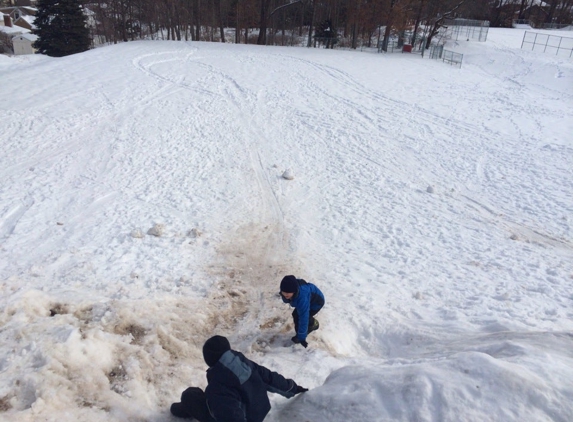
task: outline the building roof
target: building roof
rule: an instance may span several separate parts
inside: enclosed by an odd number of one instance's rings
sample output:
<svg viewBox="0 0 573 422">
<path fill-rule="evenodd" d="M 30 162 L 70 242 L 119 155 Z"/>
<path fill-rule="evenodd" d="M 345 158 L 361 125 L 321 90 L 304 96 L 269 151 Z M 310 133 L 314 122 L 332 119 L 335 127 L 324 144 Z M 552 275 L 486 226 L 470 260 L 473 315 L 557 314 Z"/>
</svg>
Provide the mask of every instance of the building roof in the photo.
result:
<svg viewBox="0 0 573 422">
<path fill-rule="evenodd" d="M 0 32 L 11 35 L 16 35 L 30 32 L 30 30 L 17 26 L 7 27 L 9 26 L 0 26 Z"/>
<path fill-rule="evenodd" d="M 33 16 L 37 13 L 38 9 L 33 7 L 15 6 L 12 6 L 8 7 L 0 7 L 0 13 L 11 15 L 15 12 L 20 12 L 20 15 L 25 16 L 29 15 Z"/>
<path fill-rule="evenodd" d="M 21 37 L 32 42 L 35 42 L 38 38 L 39 37 L 30 33 L 23 33 L 25 34 L 20 34 L 13 38 Z"/>
<path fill-rule="evenodd" d="M 18 19 L 22 19 L 26 21 L 31 25 L 33 25 L 34 21 L 35 21 L 36 17 L 31 15 L 25 15 L 27 16 L 22 16 Z"/>
<path fill-rule="evenodd" d="M 33 16 L 22 16 L 13 22 L 13 25 L 19 26 L 28 29 L 34 29 L 37 27 L 34 25 L 35 17 Z"/>
</svg>

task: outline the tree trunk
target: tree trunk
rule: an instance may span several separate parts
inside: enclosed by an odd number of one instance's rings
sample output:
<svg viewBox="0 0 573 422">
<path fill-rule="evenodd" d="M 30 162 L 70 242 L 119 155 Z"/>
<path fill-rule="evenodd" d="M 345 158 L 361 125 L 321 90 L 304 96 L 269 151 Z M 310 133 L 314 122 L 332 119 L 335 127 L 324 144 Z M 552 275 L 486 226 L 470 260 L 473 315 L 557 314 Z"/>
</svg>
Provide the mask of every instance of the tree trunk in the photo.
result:
<svg viewBox="0 0 573 422">
<path fill-rule="evenodd" d="M 200 0 L 195 0 L 194 6 L 195 10 L 194 9 L 195 27 L 195 40 L 199 41 L 200 39 L 201 30 L 200 9 Z"/>
<path fill-rule="evenodd" d="M 303 3 L 303 5 L 301 9 L 300 21 L 299 32 L 299 37 L 302 37 L 303 33 L 304 16 L 305 8 L 305 3 Z"/>
<path fill-rule="evenodd" d="M 421 21 L 422 11 L 426 0 L 421 0 L 419 6 L 415 22 L 414 29 L 410 43 L 413 47 L 415 45 L 417 36 L 417 32 L 418 32 Z"/>
<path fill-rule="evenodd" d="M 240 25 L 239 6 L 239 1 L 237 1 L 236 10 L 236 18 L 235 37 L 235 43 L 238 44 L 240 43 L 240 32 L 241 30 Z"/>
<path fill-rule="evenodd" d="M 545 21 L 546 23 L 550 23 L 552 22 L 555 11 L 557 5 L 559 0 L 552 0 L 551 3 L 550 8 Z"/>
<path fill-rule="evenodd" d="M 267 20 L 267 12 L 270 0 L 261 0 L 260 18 L 259 31 L 259 35 L 257 41 L 257 45 L 266 45 Z"/>
<path fill-rule="evenodd" d="M 307 47 L 311 47 L 312 45 L 312 35 L 314 23 L 315 13 L 315 6 L 314 1 L 312 1 L 311 6 L 311 19 L 309 29 L 309 33 L 308 38 Z"/>
<path fill-rule="evenodd" d="M 387 22 L 384 34 L 382 49 L 383 51 L 387 52 L 388 50 L 388 45 L 392 27 L 393 21 L 393 11 L 395 3 L 395 0 L 392 0 L 390 6 Z"/>
<path fill-rule="evenodd" d="M 527 0 L 521 0 L 520 8 L 518 16 L 518 19 L 524 19 L 523 14 L 525 7 L 526 2 L 527 4 Z"/>
<path fill-rule="evenodd" d="M 216 3 L 218 17 L 220 32 L 221 42 L 223 43 L 227 42 L 225 40 L 224 26 L 223 17 L 222 11 L 221 0 L 216 0 L 217 5 Z"/>
</svg>

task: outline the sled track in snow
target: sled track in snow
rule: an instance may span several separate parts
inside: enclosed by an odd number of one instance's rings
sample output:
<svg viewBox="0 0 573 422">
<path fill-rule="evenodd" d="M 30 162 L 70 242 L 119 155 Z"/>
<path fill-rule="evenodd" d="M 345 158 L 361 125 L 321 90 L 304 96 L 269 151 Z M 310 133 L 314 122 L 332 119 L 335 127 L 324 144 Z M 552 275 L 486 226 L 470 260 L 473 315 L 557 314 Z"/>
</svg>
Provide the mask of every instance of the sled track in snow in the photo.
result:
<svg viewBox="0 0 573 422">
<path fill-rule="evenodd" d="M 298 76 L 316 98 L 329 98 L 329 102 L 339 103 L 362 123 L 363 133 L 341 132 L 337 134 L 341 142 L 326 142 L 325 134 L 333 127 L 337 127 L 337 120 L 327 114 L 313 119 L 314 116 L 304 116 L 314 123 L 306 126 L 318 141 L 341 154 L 355 156 L 363 162 L 369 162 L 382 168 L 386 174 L 399 169 L 400 163 L 381 162 L 374 157 L 396 144 L 400 144 L 401 153 L 409 151 L 407 160 L 420 163 L 420 168 L 428 168 L 431 179 L 424 181 L 430 185 L 437 180 L 449 180 L 453 174 L 459 179 L 450 181 L 470 197 L 485 191 L 489 194 L 495 194 L 495 184 L 500 179 L 509 179 L 518 173 L 510 170 L 532 165 L 529 161 L 524 162 L 523 157 L 534 157 L 543 143 L 537 133 L 523 133 L 518 125 L 514 125 L 515 133 L 503 134 L 482 125 L 477 126 L 470 121 L 457 119 L 452 116 L 444 117 L 416 105 L 389 98 L 355 81 L 346 72 L 307 60 L 285 55 L 274 55 L 280 59 L 298 62 L 315 70 L 336 83 L 344 85 L 357 94 L 357 98 L 370 100 L 358 103 L 353 99 L 334 95 L 326 89 L 327 83 L 316 84 L 315 79 L 309 79 L 303 68 L 298 71 Z M 447 168 L 434 165 L 443 161 L 433 157 L 440 151 L 440 146 L 466 158 L 473 159 L 473 163 L 466 161 L 450 161 Z M 501 154 L 497 146 L 502 138 L 504 143 L 515 144 L 515 148 L 531 150 L 530 155 L 522 154 L 516 162 L 515 157 Z M 540 185 L 542 178 L 531 180 L 517 180 L 513 182 L 541 193 L 549 203 L 553 200 L 550 192 L 545 193 Z M 521 105 L 528 114 L 535 115 L 531 105 L 527 102 Z M 495 198 L 502 208 L 506 198 Z M 505 91 L 500 93 L 503 102 L 504 95 L 509 94 Z M 370 134 L 375 134 L 378 138 L 374 140 Z M 492 178 L 491 170 L 498 174 Z M 431 150 L 425 145 L 433 145 Z"/>
<path fill-rule="evenodd" d="M 192 60 L 192 53 L 179 57 L 181 50 L 160 53 L 166 55 L 159 61 L 154 53 L 140 56 L 132 60 L 134 67 L 163 84 L 162 90 L 173 92 L 166 87 L 173 86 L 222 101 L 227 104 L 225 117 L 218 123 L 224 127 L 232 122 L 241 122 L 238 130 L 231 130 L 226 135 L 225 143 L 242 146 L 242 151 L 252 172 L 254 185 L 259 193 L 260 203 L 244 223 L 230 233 L 224 233 L 225 240 L 217 247 L 217 259 L 207 271 L 216 281 L 213 290 L 204 301 L 202 306 L 208 319 L 202 326 L 211 328 L 211 334 L 216 332 L 231 336 L 238 348 L 245 350 L 251 347 L 260 348 L 260 344 L 268 344 L 276 335 L 281 336 L 291 329 L 290 312 L 277 295 L 278 282 L 287 273 L 297 273 L 298 265 L 295 254 L 289 243 L 289 237 L 284 224 L 284 216 L 276 190 L 276 184 L 271 182 L 270 167 L 263 152 L 257 149 L 253 141 L 260 142 L 265 136 L 251 116 L 256 96 L 230 75 L 214 66 Z M 190 85 L 171 78 L 169 74 L 162 74 L 155 66 L 183 61 L 205 72 L 200 78 Z M 204 90 L 198 86 L 202 77 L 216 80 L 217 92 Z M 237 55 L 226 59 L 233 60 L 250 60 L 248 56 Z M 204 112 L 198 109 L 196 119 Z"/>
</svg>

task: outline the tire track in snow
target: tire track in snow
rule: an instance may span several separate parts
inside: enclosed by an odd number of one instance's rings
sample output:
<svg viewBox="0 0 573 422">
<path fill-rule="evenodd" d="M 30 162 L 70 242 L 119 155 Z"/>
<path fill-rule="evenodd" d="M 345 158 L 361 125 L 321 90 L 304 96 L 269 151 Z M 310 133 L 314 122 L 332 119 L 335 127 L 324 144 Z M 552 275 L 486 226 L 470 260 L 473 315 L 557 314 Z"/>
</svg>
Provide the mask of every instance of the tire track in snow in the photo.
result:
<svg viewBox="0 0 573 422">
<path fill-rule="evenodd" d="M 98 215 L 86 213 L 87 208 L 102 216 L 98 207 L 91 207 L 102 198 L 109 196 L 114 203 L 123 202 L 113 214 L 106 210 L 108 217 L 98 230 L 112 230 L 113 221 L 125 221 L 134 218 L 129 209 L 131 197 L 129 189 L 124 189 L 124 184 L 131 183 L 131 177 L 112 177 L 124 168 L 129 174 L 130 168 L 117 159 L 126 143 L 136 131 L 127 130 L 124 137 L 117 135 L 126 128 L 125 121 L 135 120 L 137 124 L 141 123 L 141 111 L 147 111 L 149 106 L 168 98 L 185 88 L 171 82 L 159 85 L 141 84 L 133 96 L 124 96 L 131 101 L 114 103 L 103 93 L 89 102 L 96 105 L 90 108 L 88 115 L 75 113 L 47 124 L 41 120 L 35 120 L 31 128 L 37 132 L 37 126 L 44 131 L 43 142 L 33 143 L 42 147 L 35 154 L 19 155 L 27 158 L 9 167 L 0 166 L 0 175 L 8 174 L 13 178 L 17 176 L 18 166 L 23 175 L 18 178 L 18 183 L 34 182 L 38 177 L 47 177 L 43 187 L 37 189 L 39 212 L 45 218 L 35 219 L 39 223 L 36 247 L 31 251 L 48 269 L 53 262 L 53 257 L 59 251 L 67 257 L 66 245 L 79 235 L 90 233 L 94 228 L 82 227 L 78 224 L 67 224 L 64 231 L 54 231 L 54 219 L 68 223 L 86 218 L 91 220 Z M 51 192 L 59 198 L 57 207 L 42 210 L 47 202 L 43 198 L 46 184 Z M 58 262 L 61 267 L 74 266 L 77 259 L 71 256 L 68 263 Z M 19 192 L 13 190 L 12 196 L 4 199 L 13 201 L 18 199 Z M 171 209 L 170 213 L 188 219 L 180 210 Z M 19 245 L 21 239 L 11 238 L 11 244 Z M 73 196 L 77 198 L 79 193 L 82 199 L 75 202 L 69 200 Z M 30 192 L 32 197 L 36 197 L 36 192 Z M 86 89 L 91 92 L 89 82 Z M 90 257 L 84 261 L 94 261 Z M 56 232 L 57 242 L 53 241 Z M 119 192 L 123 198 L 116 197 Z M 111 252 L 102 254 L 110 256 Z"/>
<path fill-rule="evenodd" d="M 526 224 L 514 221 L 509 217 L 500 212 L 495 210 L 492 206 L 488 205 L 462 194 L 461 196 L 467 201 L 463 205 L 474 209 L 491 221 L 495 224 L 500 225 L 504 231 L 508 232 L 508 238 L 510 234 L 512 239 L 518 241 L 524 241 L 528 243 L 536 243 L 545 246 L 573 251 L 573 243 L 565 239 L 556 237 L 549 234 L 543 233 L 542 229 L 530 227 Z"/>
<path fill-rule="evenodd" d="M 261 204 L 252 204 L 252 214 L 246 214 L 243 224 L 224 234 L 226 239 L 217 246 L 218 258 L 207 271 L 215 277 L 216 282 L 205 302 L 204 311 L 208 319 L 206 326 L 230 335 L 246 350 L 251 347 L 260 350 L 291 329 L 290 314 L 276 294 L 278 281 L 288 272 L 297 273 L 297 265 L 289 252 L 289 237 L 285 229 L 283 212 L 268 171 L 265 167 L 263 151 L 258 151 L 255 147 L 264 137 L 252 117 L 256 95 L 239 84 L 232 76 L 214 65 L 195 61 L 192 53 L 181 57 L 182 51 L 169 53 L 171 57 L 162 56 L 160 60 L 149 54 L 136 57 L 132 62 L 134 67 L 162 83 L 167 83 L 200 94 L 199 98 L 216 98 L 217 102 L 224 101 L 228 106 L 224 107 L 228 112 L 220 117 L 218 129 L 231 128 L 230 133 L 222 134 L 222 138 L 233 144 L 240 145 L 254 177 L 253 184 L 260 193 Z M 167 63 L 173 64 L 185 61 L 201 71 L 191 83 L 178 77 L 174 78 L 160 66 Z M 249 61 L 251 56 L 235 55 L 225 56 L 226 60 Z M 206 85 L 219 87 L 216 92 L 201 89 L 201 80 L 210 79 Z M 197 118 L 207 111 L 197 108 Z"/>
<path fill-rule="evenodd" d="M 250 166 L 254 171 L 257 183 L 265 208 L 261 215 L 261 219 L 270 221 L 277 226 L 273 229 L 274 237 L 272 244 L 277 246 L 273 246 L 267 255 L 269 260 L 273 254 L 281 255 L 280 251 L 286 248 L 285 240 L 287 236 L 284 224 L 284 214 L 263 163 L 261 152 L 255 149 L 257 144 L 264 144 L 265 135 L 259 130 L 251 116 L 255 95 L 241 86 L 233 77 L 212 67 L 211 71 L 216 72 L 224 83 L 224 86 L 220 88 L 227 100 L 236 111 L 237 116 L 236 120 L 240 122 L 247 122 L 242 124 L 242 131 L 239 135 L 249 158 Z M 252 138 L 257 139 L 256 144 L 248 141 Z M 237 55 L 242 60 L 248 60 L 248 58 L 243 58 Z"/>
<path fill-rule="evenodd" d="M 122 108 L 118 109 L 105 101 L 106 107 L 101 107 L 75 119 L 71 124 L 66 121 L 50 122 L 50 126 L 42 124 L 41 119 L 34 122 L 40 126 L 49 126 L 49 131 L 54 133 L 44 138 L 41 144 L 43 150 L 27 155 L 26 159 L 10 165 L 0 170 L 0 180 L 12 174 L 35 167 L 40 163 L 44 164 L 55 163 L 61 167 L 61 162 L 70 162 L 61 159 L 81 149 L 81 147 L 94 131 L 100 127 L 101 123 L 115 120 L 128 113 L 143 109 L 152 103 L 174 94 L 178 88 L 170 84 L 162 87 L 135 102 L 130 103 Z M 39 136 L 30 134 L 21 134 L 26 137 Z"/>
<path fill-rule="evenodd" d="M 159 82 L 169 84 L 169 86 L 177 86 L 183 89 L 187 89 L 202 94 L 214 95 L 214 92 L 201 88 L 201 78 L 190 84 L 186 84 L 184 80 L 174 80 L 169 77 L 164 75 L 153 69 L 155 66 L 172 63 L 182 62 L 191 63 L 196 67 L 205 69 L 212 70 L 212 66 L 198 62 L 199 58 L 194 57 L 198 49 L 194 47 L 191 52 L 186 52 L 182 58 L 180 54 L 185 52 L 190 48 L 186 43 L 184 48 L 164 52 L 140 55 L 132 59 L 132 64 L 135 68 Z M 157 56 L 169 55 L 173 57 L 157 60 Z"/>
<path fill-rule="evenodd" d="M 442 128 L 431 121 L 434 117 L 431 111 L 419 113 L 419 106 L 408 106 L 401 115 L 393 112 L 396 102 L 361 102 L 362 95 L 340 97 L 344 90 L 337 87 L 332 93 L 328 88 L 338 81 L 325 77 L 309 78 L 305 67 L 287 63 L 283 66 L 292 69 L 289 79 L 298 98 L 312 98 L 305 111 L 296 103 L 289 115 L 295 123 L 282 127 L 322 145 L 321 151 L 332 155 L 329 179 L 342 184 L 349 179 L 352 189 L 339 195 L 331 194 L 328 199 L 337 203 L 321 205 L 322 238 L 334 241 L 353 235 L 352 224 L 361 225 L 377 239 L 361 238 L 364 252 L 358 259 L 367 265 L 371 242 L 386 245 L 383 257 L 372 257 L 372 263 L 386 258 L 391 269 L 398 273 L 391 297 L 397 293 L 410 295 L 416 274 L 407 276 L 410 261 L 416 269 L 422 266 L 415 262 L 425 258 L 418 251 L 429 244 L 425 239 L 407 238 L 399 228 L 407 225 L 410 232 L 426 234 L 426 238 L 434 238 L 454 251 L 454 255 L 463 259 L 476 252 L 451 234 L 451 224 L 463 223 L 463 235 L 478 242 L 483 241 L 480 236 L 491 231 L 484 224 L 498 226 L 495 235 L 507 239 L 513 231 L 525 242 L 560 249 L 559 254 L 570 249 L 565 238 L 544 228 L 543 222 L 523 215 L 505 198 L 495 194 L 509 190 L 496 187 L 514 167 L 519 189 L 532 197 L 532 207 L 537 210 L 539 193 L 550 201 L 555 201 L 550 192 L 536 191 L 537 187 L 525 180 L 518 167 L 533 168 L 536 163 L 528 161 L 528 154 L 511 154 L 511 144 L 518 148 L 534 148 L 538 146 L 521 142 L 519 132 L 502 141 L 495 130 L 484 130 L 473 122 L 461 122 L 451 117 L 434 116 Z M 392 173 L 403 174 L 400 164 L 402 157 L 407 164 L 412 158 L 424 172 L 422 182 L 450 183 L 448 176 L 459 179 L 452 181 L 456 191 L 449 194 L 448 184 L 433 196 L 415 194 L 423 192 L 413 186 L 420 174 L 412 174 L 412 183 L 401 184 L 392 179 Z M 413 155 L 398 155 L 393 163 L 384 157 L 384 148 L 369 141 L 369 132 L 380 136 L 392 153 L 392 139 L 384 140 L 388 133 L 402 143 L 415 142 Z M 433 207 L 444 210 L 450 221 L 437 221 L 419 218 L 416 206 L 423 206 L 429 217 L 436 212 Z M 495 203 L 501 209 L 497 214 L 483 213 L 470 205 L 471 201 Z M 486 263 L 469 263 L 484 266 L 484 271 L 495 271 L 511 263 L 503 256 Z M 356 208 L 356 195 L 369 196 L 381 200 L 368 209 Z M 430 166 L 431 171 L 425 172 L 424 166 L 442 147 L 449 150 L 447 156 L 437 160 L 440 166 Z M 415 132 L 399 133 L 414 120 L 414 127 L 433 128 L 427 132 L 419 132 L 422 139 L 409 137 Z M 279 92 L 277 96 L 268 95 L 268 109 L 285 108 Z M 315 104 L 334 104 L 333 109 L 348 110 L 337 116 L 319 109 Z M 381 218 L 380 208 L 403 215 L 394 219 L 396 224 L 392 226 L 393 218 Z M 448 296 L 453 288 L 448 285 L 436 285 L 436 291 Z M 352 263 L 352 252 L 339 245 L 341 256 L 347 256 Z M 352 173 L 370 171 L 372 175 L 352 179 Z M 381 192 L 384 187 L 376 182 L 380 179 L 393 186 Z M 352 314 L 346 318 L 360 327 L 360 321 Z M 465 295 L 472 289 L 479 292 L 479 286 L 471 286 L 460 292 Z M 453 277 L 468 273 L 460 261 L 459 272 Z M 351 121 L 345 116 L 352 116 L 352 124 L 341 128 L 340 122 Z M 443 319 L 453 318 L 444 305 Z M 377 264 L 378 275 L 389 271 Z M 497 144 L 504 141 L 501 157 Z M 376 97 L 377 93 L 370 97 L 365 87 L 365 99 Z M 405 264 L 402 271 L 396 263 L 401 261 Z M 552 271 L 542 277 L 552 277 L 556 272 Z M 435 262 L 428 261 L 427 268 L 435 266 Z M 370 298 L 364 296 L 363 303 L 370 303 Z M 380 226 L 380 220 L 387 225 L 390 221 L 390 227 Z M 381 125 L 389 126 L 385 133 L 381 129 Z M 393 108 L 387 114 L 384 105 Z M 328 216 L 333 212 L 341 214 L 336 217 Z M 362 184 L 351 183 L 357 179 L 362 180 Z M 308 153 L 315 151 L 305 144 Z M 333 192 L 341 188 L 334 183 Z M 365 184 L 365 180 L 372 180 L 372 185 Z M 567 209 L 566 204 L 560 204 L 561 209 Z M 420 274 L 420 278 L 434 275 Z M 396 308 L 388 302 L 388 309 Z M 275 114 L 281 117 L 281 109 Z M 545 179 L 540 175 L 538 183 Z M 351 276 L 351 272 L 339 276 Z M 429 150 L 428 144 L 437 151 Z"/>
<path fill-rule="evenodd" d="M 34 204 L 34 199 L 28 199 L 25 203 L 21 203 L 14 206 L 9 207 L 5 208 L 5 212 L 1 213 L 3 214 L 0 218 L 0 239 L 3 239 L 11 235 L 15 229 L 18 222 L 22 217 Z"/>
<path fill-rule="evenodd" d="M 391 99 L 355 81 L 346 73 L 328 66 L 291 56 L 277 55 L 280 59 L 285 57 L 308 65 L 339 83 L 346 85 L 361 97 L 373 99 L 373 104 L 358 103 L 351 99 L 338 97 L 323 89 L 327 84 L 316 85 L 313 81 L 309 81 L 308 87 L 314 91 L 317 97 L 325 97 L 344 105 L 362 122 L 368 133 L 376 133 L 380 131 L 380 126 L 385 126 L 391 135 L 393 141 L 402 140 L 407 144 L 415 143 L 414 147 L 423 146 L 407 157 L 406 161 L 418 162 L 418 168 L 423 168 L 431 173 L 422 176 L 427 184 L 445 180 L 471 197 L 483 192 L 494 197 L 502 207 L 507 203 L 506 198 L 495 197 L 496 188 L 495 184 L 500 178 L 509 182 L 510 178 L 521 174 L 510 169 L 524 167 L 532 168 L 536 163 L 530 162 L 513 162 L 514 156 L 500 155 L 497 146 L 501 139 L 506 143 L 510 142 L 516 144 L 516 148 L 537 148 L 537 141 L 528 144 L 523 142 L 532 135 L 525 136 L 517 126 L 515 135 L 505 136 L 486 127 L 476 126 L 469 120 L 454 119 L 451 115 L 446 118 L 418 106 Z M 357 154 L 374 163 L 372 151 L 363 147 L 363 139 L 348 134 L 349 146 L 344 146 L 350 154 Z M 530 191 L 544 196 L 548 204 L 555 200 L 550 192 L 545 192 L 539 185 L 546 176 L 525 181 L 519 180 L 519 184 Z M 409 128 L 409 120 L 414 120 L 417 127 L 426 127 L 435 129 L 423 133 L 424 138 L 421 142 L 411 135 L 403 132 L 404 128 Z M 444 163 L 443 159 L 431 159 L 440 149 L 440 144 L 445 148 L 452 150 L 451 156 L 464 158 Z M 487 168 L 481 165 L 489 162 L 490 160 L 479 163 L 480 157 L 493 157 L 496 161 L 491 163 L 499 174 L 497 178 L 493 179 Z M 516 210 L 505 207 L 504 212 L 516 214 Z M 300 76 L 306 78 L 304 70 L 299 70 Z M 432 145 L 432 150 L 422 147 L 425 145 Z M 326 126 L 336 123 L 333 121 L 322 125 Z M 532 151 L 532 158 L 537 155 Z M 519 201 L 524 196 L 517 196 Z M 384 163 L 387 168 L 390 163 Z"/>
<path fill-rule="evenodd" d="M 257 150 L 256 145 L 265 145 L 265 135 L 258 127 L 253 117 L 256 113 L 256 95 L 242 86 L 235 78 L 214 66 L 208 66 L 209 72 L 220 79 L 219 91 L 229 106 L 227 110 L 234 110 L 230 118 L 240 123 L 238 131 L 232 135 L 242 145 L 255 179 L 255 183 L 261 199 L 261 208 L 256 210 L 244 224 L 229 234 L 229 239 L 217 248 L 222 262 L 214 266 L 211 271 L 220 278 L 216 290 L 215 296 L 210 298 L 209 308 L 223 309 L 226 311 L 213 320 L 214 326 L 234 335 L 234 340 L 244 350 L 264 351 L 267 347 L 279 345 L 289 337 L 288 333 L 293 330 L 290 317 L 290 313 L 277 295 L 278 281 L 288 273 L 300 274 L 300 265 L 296 261 L 295 251 L 289 246 L 289 236 L 284 223 L 284 214 L 269 172 L 265 167 L 263 151 Z M 237 55 L 227 59 L 245 61 L 251 58 Z"/>
<path fill-rule="evenodd" d="M 304 274 L 305 270 L 298 261 L 295 248 L 290 245 L 290 238 L 284 223 L 285 216 L 277 192 L 281 192 L 281 183 L 288 183 L 277 175 L 274 185 L 270 178 L 273 173 L 266 170 L 262 153 L 257 150 L 258 145 L 270 144 L 264 130 L 269 125 L 265 118 L 261 121 L 260 116 L 267 116 L 259 100 L 252 92 L 242 89 L 239 83 L 230 75 L 225 75 L 229 83 L 228 95 L 239 115 L 238 120 L 244 121 L 247 135 L 243 140 L 248 151 L 251 165 L 255 172 L 258 186 L 267 205 L 266 209 L 271 211 L 271 220 L 275 222 L 269 229 L 270 233 L 262 260 L 268 268 L 261 268 L 261 272 L 253 271 L 251 275 L 260 294 L 256 299 L 257 306 L 251 305 L 250 311 L 242 320 L 248 329 L 243 330 L 243 344 L 255 351 L 264 352 L 270 347 L 282 347 L 285 341 L 288 343 L 294 327 L 291 322 L 290 309 L 281 301 L 277 292 L 279 280 L 286 274 Z M 323 338 L 321 331 L 312 335 L 312 342 L 317 347 L 328 350 L 331 355 L 338 355 L 337 350 Z M 249 61 L 251 56 L 240 56 L 241 61 Z M 257 140 L 250 143 L 249 139 Z"/>
</svg>

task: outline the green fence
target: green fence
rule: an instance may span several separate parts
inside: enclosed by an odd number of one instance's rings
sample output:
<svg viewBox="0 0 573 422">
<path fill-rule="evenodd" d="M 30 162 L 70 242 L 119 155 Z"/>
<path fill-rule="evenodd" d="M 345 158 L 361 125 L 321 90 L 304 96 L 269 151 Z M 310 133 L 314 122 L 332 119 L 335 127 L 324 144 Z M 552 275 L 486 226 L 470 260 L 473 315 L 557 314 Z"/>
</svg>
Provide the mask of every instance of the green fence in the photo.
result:
<svg viewBox="0 0 573 422">
<path fill-rule="evenodd" d="M 463 59 L 463 54 L 452 52 L 454 51 L 445 50 L 444 48 L 442 55 L 442 61 L 451 65 L 454 65 L 460 68 L 461 68 Z"/>
</svg>

